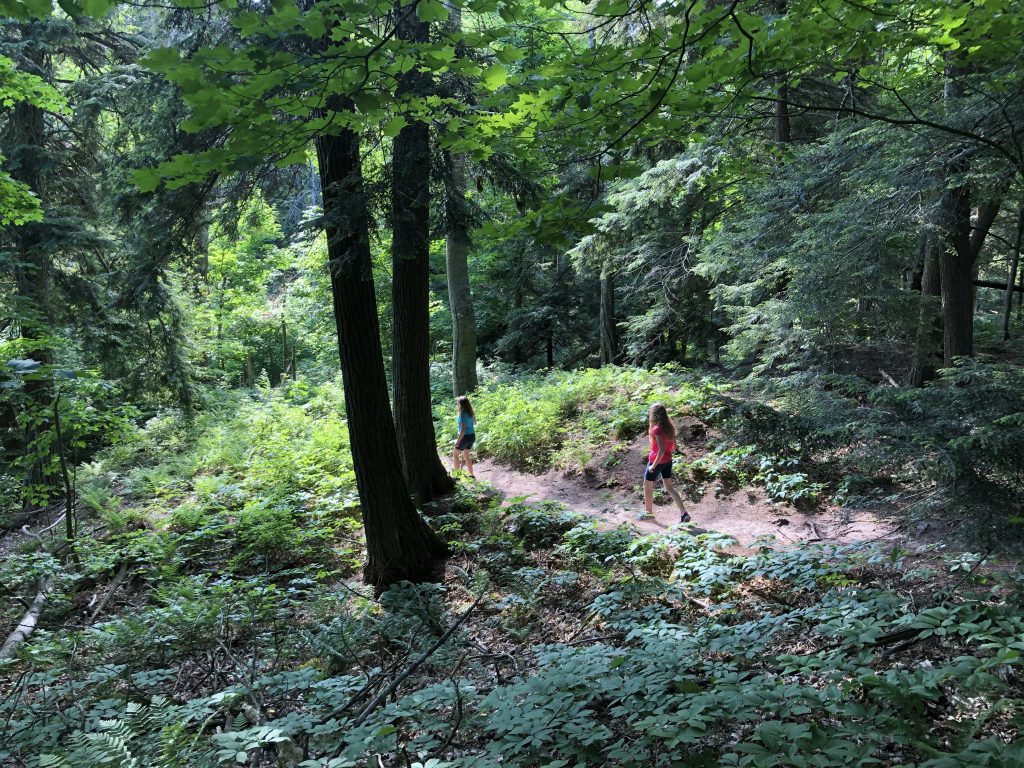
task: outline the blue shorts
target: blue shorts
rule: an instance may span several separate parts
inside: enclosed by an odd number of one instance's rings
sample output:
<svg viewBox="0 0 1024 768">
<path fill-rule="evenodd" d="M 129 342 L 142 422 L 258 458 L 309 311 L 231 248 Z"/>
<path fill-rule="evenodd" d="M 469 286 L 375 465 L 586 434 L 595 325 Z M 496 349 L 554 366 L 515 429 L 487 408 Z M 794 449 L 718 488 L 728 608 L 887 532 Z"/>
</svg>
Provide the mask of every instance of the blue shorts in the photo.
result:
<svg viewBox="0 0 1024 768">
<path fill-rule="evenodd" d="M 456 442 L 455 447 L 456 450 L 467 450 L 471 448 L 475 441 L 475 433 L 466 433 L 461 439 Z"/>
<path fill-rule="evenodd" d="M 672 460 L 653 466 L 648 465 L 643 478 L 648 481 L 655 481 L 661 478 L 671 478 L 672 474 Z"/>
</svg>

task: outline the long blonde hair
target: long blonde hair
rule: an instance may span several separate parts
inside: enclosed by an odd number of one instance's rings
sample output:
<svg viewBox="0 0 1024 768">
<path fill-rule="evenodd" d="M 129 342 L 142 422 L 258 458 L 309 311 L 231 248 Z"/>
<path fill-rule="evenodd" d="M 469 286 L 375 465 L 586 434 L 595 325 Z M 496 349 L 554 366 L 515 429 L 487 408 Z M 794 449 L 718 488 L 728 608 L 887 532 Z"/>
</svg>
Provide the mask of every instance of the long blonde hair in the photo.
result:
<svg viewBox="0 0 1024 768">
<path fill-rule="evenodd" d="M 656 425 L 660 427 L 665 437 L 670 440 L 675 440 L 676 432 L 674 425 L 668 415 L 666 406 L 663 403 L 657 402 L 650 406 L 649 413 L 649 427 L 652 428 Z"/>
<path fill-rule="evenodd" d="M 467 414 L 471 419 L 475 419 L 475 413 L 468 397 L 464 395 L 458 397 L 456 401 L 459 412 Z"/>
</svg>

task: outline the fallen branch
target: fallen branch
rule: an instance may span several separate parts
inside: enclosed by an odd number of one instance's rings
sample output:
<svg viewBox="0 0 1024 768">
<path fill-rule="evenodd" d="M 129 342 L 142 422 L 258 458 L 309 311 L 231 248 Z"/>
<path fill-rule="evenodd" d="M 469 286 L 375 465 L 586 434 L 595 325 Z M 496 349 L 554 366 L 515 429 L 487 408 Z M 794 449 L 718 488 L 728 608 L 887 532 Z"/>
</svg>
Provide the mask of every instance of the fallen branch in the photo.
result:
<svg viewBox="0 0 1024 768">
<path fill-rule="evenodd" d="M 24 534 L 37 539 L 42 543 L 42 535 L 49 532 L 63 522 L 68 512 L 64 511 L 48 526 L 37 532 L 32 532 L 27 524 L 22 526 L 21 530 Z"/>
<path fill-rule="evenodd" d="M 126 562 L 121 565 L 105 595 L 99 603 L 91 615 L 89 621 L 93 622 L 102 611 L 114 593 L 126 578 L 128 567 L 128 563 Z"/>
<path fill-rule="evenodd" d="M 438 640 L 434 643 L 397 677 L 371 700 L 359 713 L 352 722 L 352 727 L 357 727 L 363 723 L 370 714 L 374 711 L 413 673 L 448 640 L 451 636 L 480 603 L 485 593 L 481 592 L 471 606 L 459 616 Z"/>
<path fill-rule="evenodd" d="M 9 657 L 17 648 L 34 630 L 49 596 L 49 592 L 52 582 L 52 577 L 45 577 L 40 583 L 37 595 L 19 624 L 6 640 L 0 650 L 0 659 Z"/>
</svg>

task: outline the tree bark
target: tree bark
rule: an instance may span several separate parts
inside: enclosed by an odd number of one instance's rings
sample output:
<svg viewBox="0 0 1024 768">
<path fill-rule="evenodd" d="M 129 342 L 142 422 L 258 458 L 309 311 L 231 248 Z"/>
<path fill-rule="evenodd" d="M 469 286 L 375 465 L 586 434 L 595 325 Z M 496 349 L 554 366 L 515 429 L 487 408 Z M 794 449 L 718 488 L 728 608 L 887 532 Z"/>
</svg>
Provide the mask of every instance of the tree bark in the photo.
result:
<svg viewBox="0 0 1024 768">
<path fill-rule="evenodd" d="M 605 265 L 600 278 L 600 315 L 599 319 L 600 331 L 600 360 L 602 365 L 612 364 L 617 360 L 618 356 L 614 294 L 614 277 L 609 266 Z"/>
<path fill-rule="evenodd" d="M 18 302 L 17 320 L 21 338 L 28 342 L 22 353 L 44 365 L 52 362 L 51 349 L 43 342 L 33 343 L 48 336 L 52 324 L 50 300 L 51 276 L 50 252 L 46 246 L 47 228 L 53 224 L 45 220 L 37 222 L 28 222 L 14 229 L 17 257 L 15 280 Z M 45 113 L 41 108 L 27 102 L 14 104 L 6 152 L 12 177 L 28 186 L 41 202 L 46 216 L 47 192 L 46 178 L 49 161 L 46 139 Z M 34 510 L 33 489 L 56 485 L 56 478 L 46 470 L 49 456 L 30 456 L 25 477 L 24 510 Z M 22 27 L 22 38 L 30 42 L 23 55 L 33 75 L 49 75 L 46 58 L 38 41 L 45 31 L 30 22 Z M 48 412 L 52 396 L 52 383 L 45 377 L 26 381 L 24 391 L 30 408 L 40 415 Z M 45 427 L 40 427 L 38 419 L 28 419 L 23 436 L 25 451 L 30 452 L 34 442 Z"/>
<path fill-rule="evenodd" d="M 923 248 L 924 254 L 921 278 L 921 291 L 919 303 L 919 314 L 915 352 L 910 377 L 912 386 L 921 387 L 933 378 L 941 362 L 942 335 L 941 308 L 939 298 L 941 292 L 940 283 L 940 260 L 941 244 L 935 235 L 927 235 Z"/>
<path fill-rule="evenodd" d="M 949 367 L 956 356 L 973 356 L 973 262 L 970 245 L 970 189 L 964 186 L 949 190 L 943 214 L 946 229 L 945 236 L 947 245 L 940 253 L 940 271 L 943 329 L 943 365 Z"/>
<path fill-rule="evenodd" d="M 1018 213 L 1018 221 L 1013 254 L 1010 261 L 1004 298 L 1002 323 L 1003 341 L 1010 340 L 1010 324 L 1013 294 L 1018 270 L 1022 244 L 1022 238 L 1024 238 L 1024 206 L 1021 206 Z"/>
<path fill-rule="evenodd" d="M 791 143 L 792 139 L 791 121 L 789 112 L 788 97 L 788 85 L 783 81 L 779 87 L 778 94 L 775 104 L 775 133 L 776 141 L 780 143 Z"/>
<path fill-rule="evenodd" d="M 392 163 L 393 359 L 394 414 L 400 453 L 409 491 L 419 505 L 454 490 L 454 483 L 439 458 L 432 414 L 429 361 L 429 212 L 430 146 L 428 125 L 414 119 L 400 131 L 394 142 Z M 415 4 L 396 9 L 397 37 L 405 42 L 420 43 L 428 40 L 429 25 L 415 18 Z M 414 69 L 403 75 L 398 91 L 402 95 L 425 95 L 430 84 L 429 76 Z"/>
<path fill-rule="evenodd" d="M 446 265 L 448 282 L 449 304 L 452 316 L 452 367 L 453 393 L 456 397 L 475 390 L 478 385 L 476 366 L 477 362 L 475 310 L 471 290 L 468 257 L 472 243 L 469 232 L 470 218 L 467 199 L 469 156 L 463 153 L 452 154 L 445 149 L 443 157 L 445 171 L 446 241 Z M 451 5 L 445 29 L 456 37 L 456 58 L 464 58 L 466 54 L 465 45 L 461 39 L 462 25 L 462 12 L 458 5 Z M 443 81 L 447 95 L 469 100 L 466 94 L 470 89 L 464 76 L 450 72 Z"/>
<path fill-rule="evenodd" d="M 940 261 L 943 322 L 943 358 L 945 366 L 950 366 L 955 357 L 973 356 L 974 280 L 974 267 L 989 230 L 998 214 L 1001 202 L 998 198 L 989 200 L 979 206 L 977 218 L 972 231 L 969 187 L 963 186 L 950 190 L 949 204 L 944 212 L 947 227 L 946 236 L 949 247 L 944 249 Z"/>
<path fill-rule="evenodd" d="M 453 392 L 455 396 L 466 394 L 477 388 L 475 314 L 469 276 L 468 255 L 471 244 L 468 229 L 468 215 L 466 199 L 466 168 L 469 158 L 465 155 L 452 155 L 446 151 L 444 155 L 447 171 L 446 200 L 446 265 L 448 282 L 449 304 L 452 316 L 452 341 L 453 359 L 452 364 Z"/>
<path fill-rule="evenodd" d="M 402 580 L 418 582 L 437 578 L 447 547 L 428 527 L 412 505 L 402 473 L 394 423 L 388 400 L 369 245 L 368 218 L 360 164 L 358 135 L 345 129 L 339 135 L 324 135 L 316 138 L 335 316 L 351 449 L 367 544 L 367 561 L 363 570 L 364 580 L 380 589 Z"/>
</svg>

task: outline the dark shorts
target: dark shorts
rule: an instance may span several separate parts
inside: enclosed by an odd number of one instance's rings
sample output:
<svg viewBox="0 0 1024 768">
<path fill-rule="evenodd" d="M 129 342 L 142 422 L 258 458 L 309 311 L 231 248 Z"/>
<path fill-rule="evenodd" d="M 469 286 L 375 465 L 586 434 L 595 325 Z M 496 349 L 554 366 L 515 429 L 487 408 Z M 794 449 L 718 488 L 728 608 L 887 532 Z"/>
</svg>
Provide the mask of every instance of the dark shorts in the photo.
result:
<svg viewBox="0 0 1024 768">
<path fill-rule="evenodd" d="M 475 433 L 467 433 L 469 434 L 464 434 L 462 438 L 456 442 L 455 449 L 460 450 L 467 450 L 471 448 L 475 441 Z"/>
<path fill-rule="evenodd" d="M 661 478 L 671 478 L 672 474 L 672 460 L 656 465 L 647 469 L 644 474 L 644 479 L 648 481 L 655 481 Z"/>
</svg>

